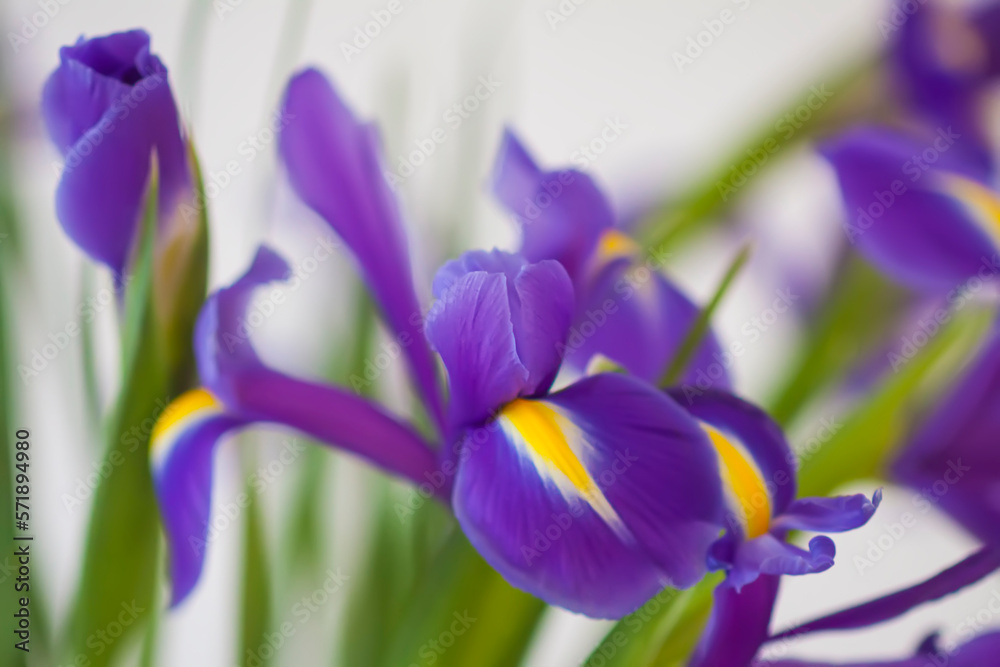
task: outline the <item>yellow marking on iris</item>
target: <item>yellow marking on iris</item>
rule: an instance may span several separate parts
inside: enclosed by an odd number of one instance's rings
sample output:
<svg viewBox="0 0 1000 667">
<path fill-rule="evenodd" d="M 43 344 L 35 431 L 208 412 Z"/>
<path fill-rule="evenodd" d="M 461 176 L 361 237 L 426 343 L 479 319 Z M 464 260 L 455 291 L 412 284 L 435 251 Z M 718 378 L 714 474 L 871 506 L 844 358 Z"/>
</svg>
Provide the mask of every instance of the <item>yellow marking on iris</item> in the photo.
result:
<svg viewBox="0 0 1000 667">
<path fill-rule="evenodd" d="M 964 177 L 953 175 L 945 175 L 945 186 L 949 193 L 973 210 L 985 224 L 987 232 L 993 236 L 994 240 L 1000 241 L 1000 199 L 993 190 L 973 180 Z"/>
<path fill-rule="evenodd" d="M 179 422 L 190 415 L 203 410 L 212 409 L 221 409 L 221 402 L 210 392 L 202 387 L 187 391 L 178 397 L 167 406 L 157 420 L 152 430 L 151 447 L 154 447 L 164 434 Z"/>
<path fill-rule="evenodd" d="M 594 257 L 594 262 L 597 266 L 601 266 L 611 261 L 625 257 L 631 258 L 637 255 L 641 249 L 635 241 L 627 235 L 616 229 L 610 229 L 602 233 L 598 241 Z"/>
<path fill-rule="evenodd" d="M 756 468 L 732 442 L 721 432 L 706 424 L 702 424 L 720 458 L 723 481 L 732 492 L 739 504 L 746 522 L 747 539 L 758 537 L 768 532 L 771 512 L 770 498 L 761 475 Z"/>
<path fill-rule="evenodd" d="M 563 430 L 558 421 L 559 416 L 552 408 L 539 401 L 523 399 L 516 399 L 505 407 L 501 413 L 516 429 L 525 441 L 540 458 L 549 465 L 563 473 L 573 486 L 589 500 L 599 491 L 591 477 L 570 446 Z"/>
</svg>

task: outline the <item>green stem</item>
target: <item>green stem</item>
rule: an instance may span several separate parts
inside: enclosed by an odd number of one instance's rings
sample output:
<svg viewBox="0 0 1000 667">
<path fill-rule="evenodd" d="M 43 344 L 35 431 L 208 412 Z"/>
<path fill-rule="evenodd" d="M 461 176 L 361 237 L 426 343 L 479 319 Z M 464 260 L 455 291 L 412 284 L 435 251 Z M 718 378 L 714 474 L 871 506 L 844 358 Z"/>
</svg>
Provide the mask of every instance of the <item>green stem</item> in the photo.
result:
<svg viewBox="0 0 1000 667">
<path fill-rule="evenodd" d="M 675 385 L 680 379 L 689 365 L 695 353 L 709 330 L 712 318 L 723 298 L 728 292 L 733 282 L 748 261 L 752 250 L 752 245 L 747 242 L 733 260 L 709 303 L 703 308 L 683 340 L 681 346 L 660 381 L 660 386 L 665 387 Z"/>
</svg>

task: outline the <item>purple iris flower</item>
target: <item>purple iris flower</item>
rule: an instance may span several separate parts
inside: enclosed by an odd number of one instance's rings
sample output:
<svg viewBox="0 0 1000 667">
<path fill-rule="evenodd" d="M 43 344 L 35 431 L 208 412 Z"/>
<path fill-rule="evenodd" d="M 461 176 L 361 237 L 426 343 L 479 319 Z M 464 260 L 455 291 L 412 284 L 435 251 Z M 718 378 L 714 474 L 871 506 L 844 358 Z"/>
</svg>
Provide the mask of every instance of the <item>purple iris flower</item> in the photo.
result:
<svg viewBox="0 0 1000 667">
<path fill-rule="evenodd" d="M 1000 72 L 1000 4 L 993 2 L 960 8 L 932 2 L 921 4 L 898 2 L 895 12 L 903 18 L 891 56 L 896 82 L 914 115 L 915 126 L 906 132 L 877 127 L 857 127 L 826 143 L 820 150 L 836 171 L 845 204 L 847 238 L 866 256 L 895 279 L 917 289 L 956 297 L 965 283 L 993 279 L 1000 270 L 1000 215 L 995 158 L 988 136 L 986 99 Z"/>
<path fill-rule="evenodd" d="M 953 127 L 964 139 L 964 148 L 969 158 L 987 169 L 992 162 L 987 129 L 987 100 L 990 86 L 1000 74 L 1000 3 L 988 2 L 962 6 L 950 5 L 944 2 L 928 2 L 917 5 L 907 0 L 901 0 L 892 11 L 905 19 L 894 34 L 895 42 L 890 54 L 893 75 L 901 96 L 920 119 L 935 127 Z"/>
<path fill-rule="evenodd" d="M 77 42 L 60 50 L 60 65 L 48 78 L 43 91 L 42 111 L 48 133 L 65 160 L 56 198 L 57 217 L 70 238 L 93 259 L 103 263 L 120 275 L 125 271 L 137 234 L 154 151 L 158 168 L 158 187 L 161 233 L 184 192 L 190 192 L 191 182 L 184 139 L 165 66 L 150 50 L 150 37 L 145 31 L 135 30 Z"/>
<path fill-rule="evenodd" d="M 635 376 L 658 383 L 700 312 L 697 306 L 662 273 L 666 258 L 652 253 L 644 261 L 642 248 L 619 226 L 609 201 L 588 174 L 572 169 L 542 171 L 513 132 L 506 131 L 494 166 L 493 192 L 522 228 L 523 237 L 521 252 L 529 261 L 559 260 L 572 279 L 577 295 L 574 320 L 564 353 L 568 365 L 584 370 L 596 355 L 612 360 Z M 710 333 L 698 348 L 681 381 L 692 386 L 728 389 L 730 382 L 716 337 Z"/>
<path fill-rule="evenodd" d="M 381 169 L 375 129 L 356 120 L 323 76 L 309 69 L 293 78 L 285 95 L 285 116 L 293 119 L 280 136 L 280 149 L 291 183 L 302 199 L 334 228 L 352 250 L 388 324 L 407 351 L 412 376 L 439 428 L 434 446 L 378 405 L 339 388 L 296 379 L 267 367 L 235 332 L 256 286 L 287 277 L 288 267 L 273 251 L 261 249 L 244 277 L 209 298 L 198 320 L 195 343 L 202 387 L 180 397 L 167 409 L 154 430 L 152 460 L 155 486 L 168 539 L 175 605 L 186 597 L 200 576 L 208 540 L 213 454 L 218 441 L 228 432 L 259 422 L 280 423 L 352 452 L 391 473 L 421 485 L 450 506 L 473 546 L 511 583 L 551 603 L 593 616 L 615 618 L 632 611 L 667 585 L 686 587 L 698 581 L 706 571 L 705 555 L 723 527 L 722 485 L 711 440 L 695 419 L 667 395 L 640 379 L 617 373 L 589 376 L 558 392 L 551 392 L 576 305 L 572 282 L 562 263 L 497 251 L 468 253 L 442 267 L 434 282 L 435 303 L 424 315 L 413 286 L 401 216 Z M 451 400 L 445 411 L 441 406 L 431 345 L 447 370 Z"/>
</svg>

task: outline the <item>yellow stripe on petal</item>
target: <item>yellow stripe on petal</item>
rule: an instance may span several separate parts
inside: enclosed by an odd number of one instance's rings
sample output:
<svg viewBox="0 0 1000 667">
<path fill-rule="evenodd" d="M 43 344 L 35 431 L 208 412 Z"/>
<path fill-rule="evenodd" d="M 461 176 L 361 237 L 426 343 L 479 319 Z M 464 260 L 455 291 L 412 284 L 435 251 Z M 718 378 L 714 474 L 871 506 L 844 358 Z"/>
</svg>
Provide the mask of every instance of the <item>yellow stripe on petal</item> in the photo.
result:
<svg viewBox="0 0 1000 667">
<path fill-rule="evenodd" d="M 731 494 L 741 513 L 744 521 L 747 539 L 752 539 L 766 533 L 769 529 L 771 513 L 770 497 L 767 491 L 762 475 L 748 454 L 730 440 L 721 432 L 709 425 L 702 423 L 701 425 L 708 435 L 720 459 L 720 468 L 724 484 Z"/>
<path fill-rule="evenodd" d="M 223 406 L 220 400 L 208 390 L 203 388 L 198 388 L 186 392 L 178 397 L 166 407 L 153 426 L 150 446 L 154 463 L 159 460 L 179 433 L 186 429 L 193 423 L 223 412 Z"/>
<path fill-rule="evenodd" d="M 609 262 L 622 258 L 632 258 L 639 254 L 641 248 L 632 238 L 616 229 L 607 229 L 599 238 L 594 254 L 594 266 L 599 267 Z"/>
<path fill-rule="evenodd" d="M 502 409 L 499 420 L 509 438 L 522 453 L 527 455 L 540 473 L 555 483 L 564 497 L 581 496 L 605 522 L 622 537 L 631 539 L 630 533 L 581 460 L 589 445 L 582 433 L 570 420 L 546 403 L 538 400 L 517 399 Z"/>
<path fill-rule="evenodd" d="M 1000 199 L 995 191 L 973 180 L 960 176 L 951 174 L 943 176 L 946 191 L 961 202 L 969 209 L 978 225 L 988 234 L 996 245 L 1000 246 Z"/>
</svg>

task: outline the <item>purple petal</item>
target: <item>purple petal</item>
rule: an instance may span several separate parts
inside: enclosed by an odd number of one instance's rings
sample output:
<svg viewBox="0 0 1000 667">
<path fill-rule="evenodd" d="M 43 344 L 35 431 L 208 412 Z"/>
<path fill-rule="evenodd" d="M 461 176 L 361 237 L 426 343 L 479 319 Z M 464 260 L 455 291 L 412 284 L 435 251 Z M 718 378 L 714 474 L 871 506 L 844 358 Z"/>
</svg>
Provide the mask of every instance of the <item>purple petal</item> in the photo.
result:
<svg viewBox="0 0 1000 667">
<path fill-rule="evenodd" d="M 151 464 L 155 489 L 165 530 L 170 561 L 172 593 L 171 604 L 176 605 L 183 601 L 195 586 L 201 574 L 209 541 L 208 537 L 211 514 L 212 472 L 215 447 L 228 432 L 245 425 L 243 421 L 224 414 L 221 404 L 203 390 L 189 393 L 169 406 L 154 430 L 151 445 Z M 185 400 L 196 395 L 210 399 L 198 405 L 184 404 Z M 172 411 L 180 417 L 172 426 L 164 426 Z"/>
<path fill-rule="evenodd" d="M 668 398 L 645 383 L 621 374 L 591 376 L 544 400 L 521 399 L 505 407 L 496 420 L 469 433 L 465 440 L 453 498 L 456 516 L 475 548 L 511 583 L 551 603 L 595 617 L 617 618 L 635 609 L 666 585 L 685 587 L 695 583 L 705 572 L 704 555 L 721 528 L 721 490 L 713 453 L 699 426 Z"/>
<path fill-rule="evenodd" d="M 997 435 L 1000 431 L 1000 325 L 997 325 L 982 349 L 953 387 L 925 421 L 918 426 L 910 441 L 902 448 L 892 467 L 893 476 L 919 492 L 920 507 L 926 510 L 933 506 L 939 506 L 980 539 L 991 544 L 1000 544 L 1000 450 L 997 446 Z"/>
<path fill-rule="evenodd" d="M 825 536 L 816 536 L 810 540 L 807 551 L 786 542 L 769 533 L 738 545 L 731 567 L 723 584 L 738 590 L 753 582 L 761 575 L 790 575 L 795 576 L 823 572 L 834 565 L 835 546 L 832 540 Z"/>
<path fill-rule="evenodd" d="M 61 50 L 61 64 L 47 80 L 43 93 L 42 110 L 50 136 L 66 160 L 55 203 L 58 217 L 68 236 L 89 255 L 119 273 L 124 271 L 134 241 L 149 176 L 151 157 L 155 149 L 158 162 L 160 223 L 168 221 L 182 194 L 191 190 L 186 151 L 166 69 L 149 51 L 149 37 L 145 32 L 135 31 L 87 40 Z"/>
<path fill-rule="evenodd" d="M 405 234 L 398 204 L 382 172 L 379 155 L 380 149 L 376 130 L 371 126 L 359 123 L 324 76 L 310 68 L 293 77 L 286 90 L 282 113 L 286 125 L 279 135 L 279 149 L 292 185 L 302 200 L 328 223 L 352 250 L 389 326 L 408 356 L 417 385 L 438 425 L 443 424 L 435 362 L 424 338 L 422 314 L 414 287 Z"/>
<path fill-rule="evenodd" d="M 565 269 L 553 259 L 530 264 L 520 255 L 494 250 L 489 252 L 471 251 L 445 264 L 439 271 L 434 282 L 434 296 L 447 304 L 459 298 L 454 286 L 466 274 L 478 271 L 503 275 L 506 279 L 507 295 L 517 354 L 530 375 L 523 395 L 543 394 L 549 388 L 560 366 L 566 337 L 571 322 L 574 299 L 573 288 Z"/>
<path fill-rule="evenodd" d="M 233 404 L 231 378 L 243 369 L 260 367 L 260 362 L 249 340 L 244 322 L 245 313 L 256 289 L 266 283 L 286 280 L 290 274 L 289 266 L 277 253 L 265 246 L 260 246 L 249 269 L 231 286 L 220 289 L 206 299 L 198 318 L 194 334 L 196 355 L 201 381 L 215 394 L 219 396 L 228 404 Z"/>
<path fill-rule="evenodd" d="M 815 632 L 834 630 L 840 631 L 870 626 L 896 618 L 925 603 L 940 599 L 976 582 L 1000 568 L 1000 550 L 993 548 L 984 548 L 966 559 L 921 583 L 900 591 L 798 626 L 775 635 L 772 640 Z"/>
<path fill-rule="evenodd" d="M 836 171 L 844 199 L 848 224 L 845 229 L 850 240 L 883 270 L 899 281 L 920 289 L 949 291 L 984 270 L 984 260 L 995 253 L 993 222 L 980 222 L 977 216 L 992 217 L 988 212 L 975 213 L 976 206 L 991 206 L 995 196 L 975 180 L 978 172 L 974 165 L 963 164 L 947 149 L 964 139 L 949 136 L 949 130 L 942 130 L 924 142 L 885 130 L 862 128 L 848 132 L 824 146 L 823 152 Z M 973 205 L 967 193 L 972 190 L 980 192 L 980 203 Z M 922 157 L 926 150 L 934 159 Z"/>
<path fill-rule="evenodd" d="M 609 203 L 589 176 L 576 170 L 567 170 L 544 172 L 536 165 L 527 151 L 512 131 L 506 129 L 494 168 L 493 192 L 503 206 L 517 219 L 523 230 L 522 253 L 531 263 L 552 258 L 562 263 L 576 285 L 602 232 L 614 226 L 614 214 Z"/>
<path fill-rule="evenodd" d="M 786 510 L 771 523 L 775 530 L 785 531 L 798 530 L 828 533 L 849 531 L 865 525 L 875 512 L 882 499 L 882 491 L 878 488 L 870 500 L 863 494 L 828 498 L 824 497 L 804 498 L 793 501 Z"/>
<path fill-rule="evenodd" d="M 777 516 L 786 511 L 796 494 L 795 458 L 779 425 L 761 409 L 729 393 L 713 390 L 692 393 L 677 387 L 667 392 L 695 418 L 710 425 L 740 445 L 752 458 L 759 471 L 770 498 L 771 516 Z"/>
<path fill-rule="evenodd" d="M 622 259 L 608 263 L 581 290 L 580 303 L 567 343 L 567 361 L 580 369 L 584 369 L 595 355 L 603 355 L 625 368 L 632 374 L 656 384 L 660 380 L 699 315 L 699 308 L 657 270 Z M 680 381 L 692 392 L 710 388 L 727 389 L 731 385 L 725 360 L 714 334 L 709 333 L 696 352 Z"/>
<path fill-rule="evenodd" d="M 711 615 L 697 647 L 689 663 L 689 667 L 713 667 L 725 665 L 748 665 L 766 639 L 780 582 L 780 576 L 763 576 L 739 591 L 727 586 L 718 586 L 714 592 L 714 602 Z"/>
<path fill-rule="evenodd" d="M 966 139 L 957 149 L 966 151 L 968 158 L 975 161 L 986 174 L 990 170 L 991 160 L 985 130 L 985 109 L 982 103 L 989 76 L 990 42 L 981 17 L 970 16 L 963 10 L 942 5 L 927 4 L 911 14 L 907 14 L 892 53 L 896 77 L 904 94 L 918 113 L 935 126 L 954 126 Z"/>
</svg>

